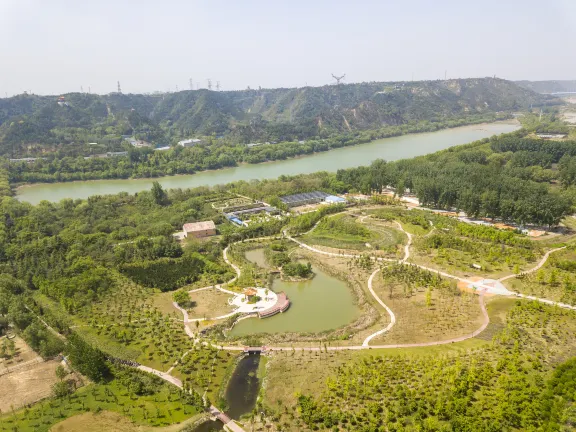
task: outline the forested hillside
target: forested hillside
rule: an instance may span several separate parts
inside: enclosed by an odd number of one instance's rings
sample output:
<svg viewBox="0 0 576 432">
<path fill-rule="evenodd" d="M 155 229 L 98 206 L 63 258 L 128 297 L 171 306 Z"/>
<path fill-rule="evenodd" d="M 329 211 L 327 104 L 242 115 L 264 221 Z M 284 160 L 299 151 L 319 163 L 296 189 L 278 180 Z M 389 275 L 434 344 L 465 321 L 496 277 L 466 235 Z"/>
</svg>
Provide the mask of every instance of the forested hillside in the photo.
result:
<svg viewBox="0 0 576 432">
<path fill-rule="evenodd" d="M 284 141 L 323 137 L 344 132 L 368 130 L 420 121 L 443 122 L 475 115 L 517 110 L 546 102 L 548 98 L 501 79 L 483 78 L 459 80 L 352 84 L 286 89 L 266 89 L 216 92 L 203 89 L 158 95 L 112 94 L 102 96 L 78 93 L 50 96 L 22 95 L 0 100 L 0 154 L 12 157 L 30 156 L 58 150 L 68 154 L 84 154 L 88 151 L 99 152 L 122 149 L 123 144 L 122 135 L 133 135 L 157 145 L 173 144 L 181 137 L 215 135 L 224 136 L 234 143 L 248 143 L 252 141 Z M 101 147 L 85 147 L 90 142 L 98 143 Z"/>
</svg>

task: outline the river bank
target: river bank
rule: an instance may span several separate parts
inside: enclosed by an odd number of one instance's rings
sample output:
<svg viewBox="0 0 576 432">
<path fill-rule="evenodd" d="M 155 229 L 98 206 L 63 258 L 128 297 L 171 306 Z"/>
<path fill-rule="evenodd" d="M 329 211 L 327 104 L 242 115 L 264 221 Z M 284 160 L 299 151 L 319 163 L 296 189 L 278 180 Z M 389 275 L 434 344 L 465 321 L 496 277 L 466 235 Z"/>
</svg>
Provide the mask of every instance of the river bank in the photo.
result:
<svg viewBox="0 0 576 432">
<path fill-rule="evenodd" d="M 168 176 L 155 179 L 150 178 L 111 180 L 92 180 L 57 183 L 42 183 L 21 186 L 16 189 L 16 196 L 19 200 L 36 204 L 43 200 L 56 202 L 66 198 L 86 198 L 93 195 L 115 194 L 121 192 L 134 193 L 150 189 L 153 182 L 157 181 L 166 189 L 217 185 L 244 180 L 277 178 L 282 175 L 306 174 L 321 171 L 335 172 L 339 169 L 349 168 L 369 164 L 375 159 L 381 158 L 389 161 L 419 156 L 492 136 L 496 134 L 513 132 L 521 127 L 517 123 L 503 122 L 476 124 L 427 133 L 412 134 L 376 140 L 369 143 L 346 147 L 296 158 L 258 164 L 244 164 L 237 167 L 208 171 L 203 171 L 196 174 Z"/>
</svg>

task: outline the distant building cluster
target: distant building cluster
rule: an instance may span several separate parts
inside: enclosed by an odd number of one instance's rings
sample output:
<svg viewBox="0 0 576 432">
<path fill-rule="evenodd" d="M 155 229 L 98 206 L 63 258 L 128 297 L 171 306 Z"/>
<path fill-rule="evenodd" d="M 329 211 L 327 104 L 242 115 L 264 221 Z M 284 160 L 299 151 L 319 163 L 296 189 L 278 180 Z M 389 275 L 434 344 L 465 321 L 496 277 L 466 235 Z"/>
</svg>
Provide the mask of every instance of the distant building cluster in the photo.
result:
<svg viewBox="0 0 576 432">
<path fill-rule="evenodd" d="M 106 153 L 93 155 L 84 157 L 85 160 L 95 158 L 104 158 L 117 157 L 121 157 L 128 156 L 128 152 L 126 151 L 121 151 L 119 152 L 108 152 Z"/>
<path fill-rule="evenodd" d="M 262 202 L 256 201 L 256 202 L 249 204 L 240 205 L 226 208 L 224 215 L 228 220 L 236 225 L 241 226 L 246 226 L 248 225 L 244 218 L 263 213 L 265 213 L 269 215 L 278 214 L 279 210 L 274 207 Z"/>
<path fill-rule="evenodd" d="M 32 163 L 36 161 L 37 160 L 44 160 L 47 158 L 33 158 L 29 157 L 27 158 L 15 158 L 9 159 L 9 162 L 15 162 L 13 163 L 21 162 Z"/>
<path fill-rule="evenodd" d="M 187 140 L 182 140 L 178 142 L 178 146 L 179 145 L 183 147 L 192 147 L 196 145 L 198 145 L 202 143 L 202 140 L 200 139 L 185 139 Z"/>
<path fill-rule="evenodd" d="M 537 134 L 538 137 L 544 139 L 562 139 L 566 137 L 566 134 Z"/>
<path fill-rule="evenodd" d="M 291 195 L 283 196 L 279 198 L 284 204 L 290 208 L 303 206 L 305 205 L 322 203 L 331 204 L 335 204 L 344 203 L 348 202 L 344 198 L 328 194 L 328 193 L 320 191 L 313 191 L 315 192 L 300 193 Z"/>
</svg>

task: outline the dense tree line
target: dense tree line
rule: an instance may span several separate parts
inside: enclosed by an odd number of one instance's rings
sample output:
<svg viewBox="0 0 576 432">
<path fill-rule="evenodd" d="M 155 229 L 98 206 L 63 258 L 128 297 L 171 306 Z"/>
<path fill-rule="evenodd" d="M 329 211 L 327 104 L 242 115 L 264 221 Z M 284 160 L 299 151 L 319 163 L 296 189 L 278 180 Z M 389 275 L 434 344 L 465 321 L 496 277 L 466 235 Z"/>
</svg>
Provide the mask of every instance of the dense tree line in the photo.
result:
<svg viewBox="0 0 576 432">
<path fill-rule="evenodd" d="M 100 382 L 110 377 L 110 369 L 105 357 L 104 353 L 90 345 L 74 332 L 68 338 L 66 346 L 66 350 L 67 358 L 78 371 L 92 380 L 96 382 Z"/>
<path fill-rule="evenodd" d="M 49 156 L 47 160 L 39 159 L 34 162 L 13 162 L 9 164 L 10 182 L 15 183 L 56 182 L 65 181 L 122 178 L 146 178 L 182 174 L 191 174 L 200 171 L 232 167 L 242 163 L 259 163 L 296 157 L 369 142 L 375 139 L 403 135 L 408 133 L 429 132 L 444 128 L 493 120 L 494 118 L 483 116 L 476 117 L 472 116 L 458 121 L 442 122 L 419 121 L 397 126 L 389 126 L 370 131 L 359 131 L 333 135 L 327 138 L 314 138 L 304 141 L 287 141 L 273 144 L 267 143 L 252 147 L 225 139 L 216 139 L 211 137 L 202 144 L 189 148 L 176 146 L 166 151 L 156 151 L 151 148 L 136 149 L 128 148 L 128 157 L 88 158 L 81 156 L 74 157 L 59 155 Z"/>
<path fill-rule="evenodd" d="M 20 334 L 32 348 L 44 358 L 51 358 L 62 352 L 64 346 L 63 341 L 49 331 L 36 317 L 33 312 L 29 310 L 26 303 L 32 304 L 33 302 L 26 296 L 26 285 L 18 279 L 6 274 L 0 274 L 0 335 L 2 335 L 10 329 L 10 326 Z"/>
<path fill-rule="evenodd" d="M 127 264 L 121 266 L 120 270 L 136 282 L 147 287 L 157 288 L 163 291 L 173 290 L 184 285 L 189 284 L 197 280 L 205 272 L 215 276 L 227 272 L 219 266 L 214 265 L 207 269 L 210 262 L 205 262 L 205 259 L 199 253 L 192 253 L 179 258 L 162 258 L 152 261 L 140 261 Z"/>
<path fill-rule="evenodd" d="M 181 229 L 184 223 L 213 218 L 218 224 L 222 219 L 207 201 L 223 195 L 201 188 L 193 191 L 172 191 L 166 195 L 166 201 L 159 205 L 151 192 L 143 192 L 135 196 L 124 194 L 102 197 L 96 196 L 84 201 L 63 200 L 59 204 L 44 202 L 35 207 L 6 196 L 0 202 L 0 206 L 3 216 L 0 220 L 0 270 L 23 281 L 27 289 L 37 290 L 59 303 L 68 313 L 73 313 L 96 300 L 116 285 L 120 270 L 138 282 L 148 286 L 171 290 L 206 273 L 216 282 L 227 280 L 229 268 L 223 263 L 219 244 L 191 242 L 184 248 L 171 235 Z"/>
<path fill-rule="evenodd" d="M 481 141 L 470 145 L 453 148 L 430 155 L 391 163 L 376 161 L 371 166 L 338 171 L 337 180 L 366 193 L 392 185 L 400 196 L 408 189 L 417 196 L 422 206 L 451 210 L 461 210 L 474 217 L 496 218 L 513 221 L 523 224 L 530 223 L 544 225 L 556 225 L 566 215 L 572 212 L 572 200 L 568 194 L 552 190 L 546 183 L 536 181 L 532 178 L 520 178 L 512 170 L 518 168 L 510 163 L 514 153 L 504 154 L 500 151 L 512 152 L 512 150 L 524 148 L 519 142 L 524 142 L 522 136 L 516 133 Z M 562 143 L 562 148 L 576 148 L 572 142 Z M 551 155 L 552 150 L 546 151 L 539 150 L 537 154 Z M 550 161 L 560 160 L 561 154 L 555 154 Z M 533 163 L 537 164 L 543 159 L 538 155 Z M 540 139 L 539 148 L 545 147 L 544 142 Z M 499 151 L 491 151 L 490 147 Z"/>
</svg>

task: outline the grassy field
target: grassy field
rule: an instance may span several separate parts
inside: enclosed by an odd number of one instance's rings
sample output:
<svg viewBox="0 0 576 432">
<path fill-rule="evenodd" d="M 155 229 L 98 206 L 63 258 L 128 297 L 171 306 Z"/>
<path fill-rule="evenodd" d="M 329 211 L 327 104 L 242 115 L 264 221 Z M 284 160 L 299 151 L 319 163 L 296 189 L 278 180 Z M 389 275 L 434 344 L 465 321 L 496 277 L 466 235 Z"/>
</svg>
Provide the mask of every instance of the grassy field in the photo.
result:
<svg viewBox="0 0 576 432">
<path fill-rule="evenodd" d="M 279 400 L 283 406 L 290 406 L 295 403 L 298 393 L 320 394 L 327 378 L 335 373 L 338 367 L 348 362 L 372 356 L 398 357 L 429 356 L 457 356 L 472 351 L 485 348 L 491 343 L 481 336 L 457 343 L 425 347 L 420 347 L 396 349 L 373 349 L 361 351 L 297 352 L 277 352 L 270 357 L 267 364 L 266 385 L 263 392 L 265 405 L 274 406 L 278 405 Z M 507 298 L 497 297 L 486 300 L 491 323 L 501 329 L 508 313 L 515 306 L 516 300 Z M 284 380 L 286 376 L 290 377 L 289 381 Z M 278 385 L 281 380 L 284 384 Z"/>
<path fill-rule="evenodd" d="M 473 371 L 483 374 L 468 410 L 477 412 L 476 420 L 482 422 L 481 412 L 497 415 L 489 408 L 496 403 L 503 404 L 501 396 L 510 398 L 508 382 L 521 382 L 522 391 L 535 391 L 534 382 L 546 378 L 550 369 L 576 353 L 576 342 L 573 337 L 576 326 L 576 318 L 572 312 L 560 310 L 534 303 L 503 298 L 489 299 L 488 308 L 492 321 L 496 327 L 490 330 L 494 339 L 475 338 L 459 343 L 423 348 L 380 350 L 369 350 L 357 352 L 297 352 L 275 353 L 268 363 L 264 401 L 269 420 L 285 431 L 331 430 L 336 426 L 343 430 L 359 430 L 367 423 L 378 424 L 384 421 L 391 429 L 403 423 L 407 430 L 443 430 L 439 429 L 421 429 L 420 422 L 424 419 L 416 413 L 426 409 L 427 399 L 435 400 L 443 394 L 453 391 L 451 385 L 459 374 Z M 312 412 L 304 412 L 302 403 L 311 403 Z M 434 424 L 440 426 L 444 422 L 434 417 Z"/>
<path fill-rule="evenodd" d="M 178 390 L 173 386 L 159 382 L 156 387 L 154 394 L 143 396 L 133 395 L 131 390 L 116 380 L 106 384 L 94 384 L 81 388 L 69 397 L 58 399 L 50 399 L 35 406 L 0 418 L 0 431 L 32 431 L 36 432 L 47 431 L 56 423 L 79 414 L 90 412 L 98 413 L 102 410 L 114 411 L 127 417 L 130 421 L 140 425 L 155 426 L 164 426 L 181 422 L 199 413 L 199 409 L 190 405 L 183 399 Z"/>
<path fill-rule="evenodd" d="M 139 425 L 131 421 L 129 418 L 112 411 L 102 411 L 98 413 L 90 412 L 73 416 L 54 425 L 49 432 L 153 432 L 179 432 L 183 427 L 194 424 L 207 416 L 204 414 L 198 414 L 193 416 L 188 419 L 170 426 L 158 427 L 154 427 Z"/>
<path fill-rule="evenodd" d="M 359 224 L 357 218 L 347 215 L 339 215 L 334 217 L 326 218 L 311 232 L 300 239 L 307 244 L 324 246 L 333 248 L 363 251 L 371 251 L 380 250 L 395 254 L 398 245 L 404 241 L 405 237 L 399 230 L 383 224 L 379 224 L 371 222 L 366 224 Z"/>
<path fill-rule="evenodd" d="M 209 318 L 224 315 L 230 313 L 235 309 L 228 304 L 228 300 L 232 295 L 213 289 L 209 290 L 205 290 L 196 292 L 190 294 L 191 300 L 195 305 L 189 312 L 189 318 Z"/>
<path fill-rule="evenodd" d="M 508 279 L 504 283 L 508 289 L 525 294 L 549 299 L 564 302 L 569 304 L 576 305 L 576 277 L 574 273 L 576 269 L 576 251 L 573 246 L 566 249 L 551 254 L 549 259 L 543 267 L 536 272 L 517 278 Z"/>
<path fill-rule="evenodd" d="M 292 352 L 276 352 L 268 359 L 264 391 L 264 405 L 272 407 L 283 406 L 289 407 L 295 405 L 298 393 L 320 395 L 324 388 L 327 378 L 336 373 L 337 369 L 346 363 L 376 356 L 382 356 L 386 358 L 404 357 L 449 356 L 457 356 L 467 352 L 485 347 L 489 343 L 479 339 L 471 339 L 463 342 L 430 347 L 423 347 L 396 349 L 374 349 L 359 351 L 343 351 L 313 352 L 298 351 Z M 291 377 L 287 381 L 286 377 Z"/>
<path fill-rule="evenodd" d="M 182 315 L 179 310 L 176 309 L 173 304 L 173 292 L 158 292 L 153 294 L 152 298 L 152 302 L 156 309 L 162 313 L 173 317 L 176 319 L 182 319 Z"/>
<path fill-rule="evenodd" d="M 457 236 L 444 232 L 435 232 L 430 237 L 417 237 L 413 243 L 411 259 L 412 262 L 434 268 L 463 277 L 482 276 L 497 278 L 511 274 L 515 271 L 525 271 L 533 267 L 544 254 L 537 242 L 533 242 L 531 248 L 506 245 L 496 242 L 483 241 L 462 236 Z M 481 265 L 481 269 L 474 268 L 473 264 Z"/>
<path fill-rule="evenodd" d="M 378 296 L 392 309 L 396 316 L 396 324 L 390 331 L 374 339 L 371 344 L 419 343 L 449 339 L 468 334 L 479 328 L 483 321 L 482 314 L 477 295 L 453 290 L 431 289 L 429 295 L 429 304 L 427 304 L 427 287 L 415 285 L 410 292 L 405 290 L 405 286 L 397 281 L 385 280 L 380 276 L 374 279 L 373 287 Z"/>
<path fill-rule="evenodd" d="M 237 357 L 237 353 L 197 346 L 188 353 L 171 372 L 172 375 L 177 377 L 200 393 L 207 392 L 206 396 L 215 403 L 220 391 L 224 387 L 228 370 L 235 361 Z"/>
</svg>

